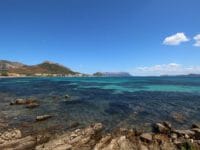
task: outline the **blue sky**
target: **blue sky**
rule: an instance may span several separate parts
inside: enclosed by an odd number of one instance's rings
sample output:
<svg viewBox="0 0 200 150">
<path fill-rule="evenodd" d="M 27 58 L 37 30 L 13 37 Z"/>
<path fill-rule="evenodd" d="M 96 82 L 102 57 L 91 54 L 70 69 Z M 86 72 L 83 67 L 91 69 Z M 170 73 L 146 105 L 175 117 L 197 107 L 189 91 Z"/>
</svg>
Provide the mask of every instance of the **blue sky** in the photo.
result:
<svg viewBox="0 0 200 150">
<path fill-rule="evenodd" d="M 175 74 L 195 72 L 199 74 L 200 70 L 200 37 L 197 35 L 200 34 L 200 1 L 198 0 L 117 0 L 0 0 L 0 59 L 5 59 L 22 62 L 28 64 L 36 64 L 46 60 L 57 62 L 65 65 L 77 71 L 88 73 L 92 73 L 98 71 L 127 71 L 137 75 L 166 74 Z"/>
</svg>

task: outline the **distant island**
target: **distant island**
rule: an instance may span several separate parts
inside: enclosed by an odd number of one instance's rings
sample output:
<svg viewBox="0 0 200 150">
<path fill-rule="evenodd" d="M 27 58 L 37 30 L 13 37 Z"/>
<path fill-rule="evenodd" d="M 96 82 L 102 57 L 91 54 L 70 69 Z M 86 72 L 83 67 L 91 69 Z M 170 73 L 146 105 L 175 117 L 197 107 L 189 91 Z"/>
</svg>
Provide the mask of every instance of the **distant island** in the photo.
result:
<svg viewBox="0 0 200 150">
<path fill-rule="evenodd" d="M 129 73 L 125 72 L 97 72 L 93 74 L 93 76 L 102 77 L 131 77 L 131 75 Z"/>
</svg>

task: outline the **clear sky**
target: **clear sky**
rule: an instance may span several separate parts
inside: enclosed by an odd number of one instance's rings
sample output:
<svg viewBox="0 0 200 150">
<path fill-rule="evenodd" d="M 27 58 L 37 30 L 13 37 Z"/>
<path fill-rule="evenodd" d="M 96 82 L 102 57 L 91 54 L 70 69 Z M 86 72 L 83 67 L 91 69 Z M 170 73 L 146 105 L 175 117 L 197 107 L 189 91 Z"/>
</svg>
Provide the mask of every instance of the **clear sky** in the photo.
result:
<svg viewBox="0 0 200 150">
<path fill-rule="evenodd" d="M 0 59 L 5 59 L 30 64 L 36 64 L 46 60 L 57 62 L 65 65 L 74 70 L 87 73 L 92 73 L 98 71 L 128 71 L 135 75 L 168 74 L 174 74 L 196 72 L 200 72 L 200 34 L 200 5 L 200 0 L 0 0 Z"/>
</svg>

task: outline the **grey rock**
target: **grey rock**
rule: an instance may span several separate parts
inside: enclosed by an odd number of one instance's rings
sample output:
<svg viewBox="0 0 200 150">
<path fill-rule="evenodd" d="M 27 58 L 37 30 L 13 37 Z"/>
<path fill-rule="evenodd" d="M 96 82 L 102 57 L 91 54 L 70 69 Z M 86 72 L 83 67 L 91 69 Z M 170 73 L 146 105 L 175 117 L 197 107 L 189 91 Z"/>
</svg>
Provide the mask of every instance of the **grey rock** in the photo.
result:
<svg viewBox="0 0 200 150">
<path fill-rule="evenodd" d="M 38 116 L 36 117 L 36 121 L 41 121 L 46 120 L 52 117 L 52 115 L 41 115 L 43 116 Z"/>
</svg>

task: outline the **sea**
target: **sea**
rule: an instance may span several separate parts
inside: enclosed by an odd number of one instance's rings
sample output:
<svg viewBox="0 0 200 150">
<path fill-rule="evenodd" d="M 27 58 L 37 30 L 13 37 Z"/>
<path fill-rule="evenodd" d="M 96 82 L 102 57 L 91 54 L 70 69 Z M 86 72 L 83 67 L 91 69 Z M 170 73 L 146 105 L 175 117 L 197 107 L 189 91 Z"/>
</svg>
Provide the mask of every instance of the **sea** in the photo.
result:
<svg viewBox="0 0 200 150">
<path fill-rule="evenodd" d="M 23 132 L 29 134 L 49 130 L 53 132 L 61 132 L 75 128 L 81 128 L 100 121 L 105 126 L 105 130 L 113 130 L 117 128 L 133 128 L 139 130 L 144 130 L 148 131 L 152 129 L 152 125 L 157 122 L 168 121 L 176 128 L 186 128 L 190 127 L 192 123 L 200 123 L 200 77 L 58 77 L 28 77 L 24 78 L 0 78 L 0 118 L 5 118 L 10 128 L 19 128 L 23 129 Z M 18 98 L 31 99 L 37 100 L 40 105 L 39 107 L 31 109 L 26 108 L 24 105 L 10 105 L 10 102 Z M 36 116 L 44 115 L 46 114 L 54 116 L 46 121 L 35 121 Z M 65 95 L 69 95 L 69 98 L 65 98 Z"/>
</svg>

